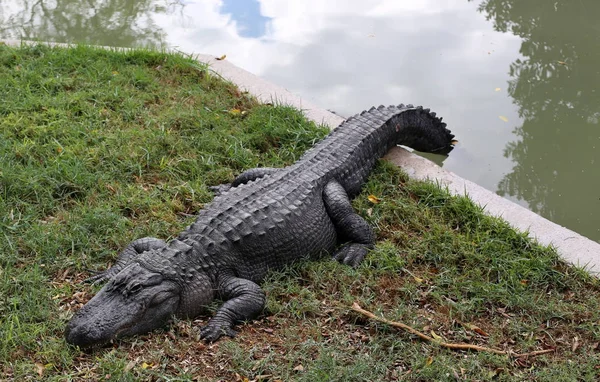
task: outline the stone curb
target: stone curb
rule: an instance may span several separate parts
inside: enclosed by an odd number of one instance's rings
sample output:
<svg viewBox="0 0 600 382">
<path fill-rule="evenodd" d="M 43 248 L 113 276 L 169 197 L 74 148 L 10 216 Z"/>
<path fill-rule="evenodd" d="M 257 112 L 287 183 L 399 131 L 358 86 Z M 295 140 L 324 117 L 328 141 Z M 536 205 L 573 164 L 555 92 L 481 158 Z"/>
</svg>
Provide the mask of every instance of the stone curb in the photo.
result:
<svg viewBox="0 0 600 382">
<path fill-rule="evenodd" d="M 525 232 L 541 244 L 553 246 L 565 261 L 584 268 L 593 275 L 600 276 L 600 244 L 564 227 L 550 221 L 476 184 L 440 167 L 428 160 L 399 147 L 389 151 L 385 158 L 404 169 L 412 178 L 435 181 L 448 188 L 453 195 L 466 195 L 472 200 L 483 207 L 487 214 L 501 217 L 515 228 Z M 306 117 L 315 122 L 334 128 L 342 122 L 344 118 L 322 109 L 286 89 L 269 82 L 225 60 L 218 60 L 213 56 L 201 54 L 193 55 L 199 62 L 208 64 L 213 71 L 225 79 L 234 83 L 242 89 L 247 91 L 263 102 L 273 102 L 292 106 L 302 110 Z M 17 46 L 23 43 L 38 43 L 36 42 L 23 42 L 16 40 L 0 40 L 8 45 Z M 52 46 L 68 47 L 70 44 L 46 43 Z M 398 102 L 410 103 L 410 100 L 398 100 Z M 375 104 L 364 107 L 378 106 Z"/>
</svg>

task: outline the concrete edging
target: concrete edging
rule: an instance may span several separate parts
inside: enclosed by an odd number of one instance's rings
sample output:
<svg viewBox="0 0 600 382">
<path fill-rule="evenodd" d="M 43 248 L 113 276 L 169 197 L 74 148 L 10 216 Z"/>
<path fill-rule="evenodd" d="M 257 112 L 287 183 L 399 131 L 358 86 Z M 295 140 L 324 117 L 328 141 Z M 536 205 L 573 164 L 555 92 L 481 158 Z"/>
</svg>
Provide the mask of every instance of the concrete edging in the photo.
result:
<svg viewBox="0 0 600 382">
<path fill-rule="evenodd" d="M 432 162 L 397 146 L 384 157 L 404 169 L 411 177 L 422 180 L 433 180 L 447 187 L 453 195 L 466 195 L 472 200 L 483 207 L 487 214 L 501 217 L 516 229 L 523 231 L 543 245 L 552 245 L 565 261 L 583 267 L 593 275 L 600 276 L 600 244 L 564 227 L 550 221 L 480 186 L 438 166 Z M 225 60 L 217 60 L 213 55 L 195 54 L 194 56 L 199 62 L 207 64 L 217 74 L 258 98 L 261 102 L 276 102 L 292 106 L 302 110 L 306 117 L 317 123 L 322 123 L 332 128 L 340 124 L 344 118 L 322 109 L 284 88 L 263 79 Z M 0 40 L 7 45 L 18 46 L 23 43 L 39 43 L 16 40 Z M 73 45 L 57 43 L 45 43 L 52 46 L 68 47 Z M 398 100 L 401 102 L 410 103 L 410 100 Z M 364 105 L 368 108 L 376 105 Z M 110 47 L 110 49 L 127 49 Z"/>
</svg>

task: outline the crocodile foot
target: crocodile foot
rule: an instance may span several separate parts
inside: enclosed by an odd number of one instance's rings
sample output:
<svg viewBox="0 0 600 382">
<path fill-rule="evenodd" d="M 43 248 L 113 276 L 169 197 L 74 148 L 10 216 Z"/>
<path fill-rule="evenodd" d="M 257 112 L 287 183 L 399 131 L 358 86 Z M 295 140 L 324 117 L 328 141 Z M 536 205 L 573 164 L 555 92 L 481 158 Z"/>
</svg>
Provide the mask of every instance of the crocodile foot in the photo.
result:
<svg viewBox="0 0 600 382">
<path fill-rule="evenodd" d="M 88 272 L 93 273 L 93 275 L 83 280 L 82 283 L 95 285 L 101 283 L 110 279 L 109 272 L 109 270 L 101 271 L 100 272 L 92 270 L 88 270 Z"/>
<path fill-rule="evenodd" d="M 334 254 L 333 258 L 341 263 L 352 266 L 353 267 L 357 267 L 364 258 L 371 247 L 372 246 L 368 245 L 357 243 L 350 243 L 343 246 Z"/>
<path fill-rule="evenodd" d="M 200 331 L 200 338 L 212 343 L 216 341 L 221 337 L 225 335 L 233 338 L 239 333 L 227 325 L 220 325 L 217 323 L 209 322 L 206 326 L 202 327 Z"/>
</svg>

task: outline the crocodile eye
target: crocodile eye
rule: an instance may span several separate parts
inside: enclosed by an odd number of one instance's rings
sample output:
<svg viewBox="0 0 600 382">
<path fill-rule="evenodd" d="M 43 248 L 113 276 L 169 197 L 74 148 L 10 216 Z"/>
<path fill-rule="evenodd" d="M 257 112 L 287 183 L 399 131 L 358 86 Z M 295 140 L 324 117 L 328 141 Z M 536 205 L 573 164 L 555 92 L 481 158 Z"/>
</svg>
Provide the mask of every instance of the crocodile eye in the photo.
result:
<svg viewBox="0 0 600 382">
<path fill-rule="evenodd" d="M 130 288 L 130 293 L 133 294 L 140 292 L 142 289 L 143 288 L 141 284 L 136 284 Z"/>
</svg>

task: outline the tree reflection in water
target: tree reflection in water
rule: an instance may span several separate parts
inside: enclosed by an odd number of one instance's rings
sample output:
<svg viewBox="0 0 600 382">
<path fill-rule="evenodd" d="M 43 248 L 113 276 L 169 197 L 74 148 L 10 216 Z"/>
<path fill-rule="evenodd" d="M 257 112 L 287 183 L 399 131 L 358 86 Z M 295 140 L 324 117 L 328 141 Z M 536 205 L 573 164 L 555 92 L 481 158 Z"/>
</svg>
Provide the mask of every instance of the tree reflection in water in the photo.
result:
<svg viewBox="0 0 600 382">
<path fill-rule="evenodd" d="M 495 29 L 504 32 L 510 32 L 522 38 L 520 53 L 524 58 L 516 60 L 510 67 L 509 93 L 518 107 L 523 124 L 513 131 L 520 140 L 508 144 L 504 154 L 515 162 L 513 170 L 500 181 L 498 194 L 507 194 L 526 201 L 532 210 L 558 223 L 573 229 L 595 240 L 600 240 L 600 132 L 600 25 L 598 21 L 600 2 L 596 0 L 581 0 L 574 2 L 564 2 L 541 0 L 485 0 L 480 4 L 479 11 L 485 13 L 489 20 L 493 20 Z"/>
<path fill-rule="evenodd" d="M 165 35 L 164 31 L 156 25 L 152 18 L 154 14 L 166 12 L 170 8 L 180 6 L 177 2 L 172 2 L 152 0 L 56 0 L 52 1 L 40 0 L 3 0 L 0 4 L 0 38 L 25 39 L 59 42 L 72 42 L 125 47 L 155 46 L 160 44 Z M 17 11 L 11 13 L 12 8 Z"/>
</svg>

